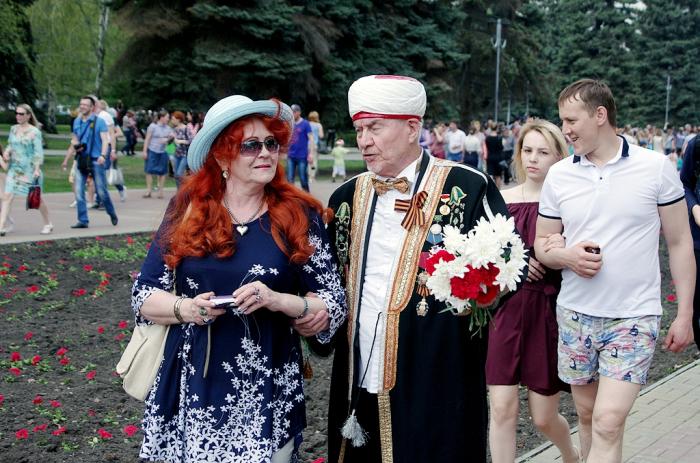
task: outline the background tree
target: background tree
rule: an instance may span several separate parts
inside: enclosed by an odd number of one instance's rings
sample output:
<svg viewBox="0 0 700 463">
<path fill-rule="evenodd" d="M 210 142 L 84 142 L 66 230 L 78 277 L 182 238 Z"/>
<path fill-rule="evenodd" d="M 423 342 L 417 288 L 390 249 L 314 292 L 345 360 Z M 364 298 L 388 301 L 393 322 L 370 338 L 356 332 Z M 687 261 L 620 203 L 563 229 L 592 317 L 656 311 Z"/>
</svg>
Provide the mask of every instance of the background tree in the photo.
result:
<svg viewBox="0 0 700 463">
<path fill-rule="evenodd" d="M 616 97 L 618 109 L 618 125 L 632 122 L 637 119 L 641 101 L 642 83 L 644 79 L 641 63 L 638 3 L 634 0 L 558 0 L 549 3 L 548 18 L 547 56 L 551 59 L 555 78 L 553 87 L 556 91 L 577 80 L 586 77 L 604 80 L 610 87 Z"/>
<path fill-rule="evenodd" d="M 645 0 L 646 9 L 640 14 L 640 45 L 637 55 L 644 64 L 640 77 L 643 82 L 640 104 L 637 113 L 637 121 L 644 123 L 652 123 L 660 128 L 664 121 L 667 74 L 670 74 L 672 87 L 669 123 L 676 126 L 689 122 L 696 123 L 700 109 L 698 102 L 700 94 L 700 35 L 697 28 L 700 23 L 700 8 L 697 0 Z"/>
<path fill-rule="evenodd" d="M 37 95 L 32 67 L 35 59 L 32 36 L 29 22 L 25 9 L 32 4 L 32 0 L 4 0 L 0 9 L 0 70 L 0 104 L 14 104 L 24 102 L 34 105 Z"/>
<path fill-rule="evenodd" d="M 33 32 L 35 38 L 36 62 L 33 68 L 36 76 L 38 91 L 45 104 L 47 114 L 48 130 L 55 122 L 55 114 L 57 103 L 76 105 L 81 95 L 94 92 L 98 66 L 97 54 L 101 0 L 37 0 L 28 10 Z M 114 87 L 121 82 L 118 76 L 118 69 L 114 68 L 115 59 L 126 49 L 128 35 L 116 25 L 110 24 L 106 29 L 104 62 L 107 70 L 108 85 L 102 93 L 108 97 L 117 96 Z"/>
</svg>

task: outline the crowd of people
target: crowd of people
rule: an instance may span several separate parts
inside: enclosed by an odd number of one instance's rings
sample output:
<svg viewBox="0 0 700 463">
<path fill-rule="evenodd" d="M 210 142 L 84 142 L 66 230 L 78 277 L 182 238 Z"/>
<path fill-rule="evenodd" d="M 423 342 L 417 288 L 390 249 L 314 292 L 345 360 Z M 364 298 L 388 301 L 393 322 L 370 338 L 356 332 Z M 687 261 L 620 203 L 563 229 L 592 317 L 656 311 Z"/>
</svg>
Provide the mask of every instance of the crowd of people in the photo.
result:
<svg viewBox="0 0 700 463">
<path fill-rule="evenodd" d="M 132 110 L 111 115 L 105 102 L 90 95 L 82 97 L 63 166 L 73 179 L 79 228 L 88 227 L 88 186 L 115 226 L 119 220 L 107 190 L 107 175 L 123 155 L 133 155 L 136 138 L 142 137 L 148 198 L 161 193 L 170 168 L 178 185 L 132 289 L 132 305 L 137 323 L 170 325 L 159 372 L 146 400 L 140 458 L 150 461 L 237 461 L 286 463 L 296 461 L 306 421 L 303 388 L 304 342 L 319 355 L 334 355 L 329 397 L 328 446 L 330 462 L 486 461 L 488 447 L 494 463 L 514 463 L 520 386 L 527 387 L 529 410 L 535 425 L 560 450 L 563 462 L 621 462 L 625 421 L 647 376 L 661 328 L 659 233 L 663 230 L 678 301 L 678 311 L 663 340 L 663 348 L 679 353 L 694 340 L 700 349 L 700 305 L 696 289 L 700 251 L 700 145 L 695 142 L 698 127 L 617 129 L 617 105 L 607 85 L 586 78 L 564 88 L 557 99 L 562 128 L 536 117 L 509 125 L 472 121 L 464 131 L 456 120 L 447 124 L 424 121 L 427 97 L 419 80 L 397 76 L 365 76 L 350 85 L 347 105 L 367 171 L 346 181 L 344 139 L 333 140 L 333 178 L 344 180 L 325 207 L 308 192 L 320 152 L 329 142 L 317 112 L 304 119 L 299 105 L 234 95 L 215 103 L 203 119 L 193 113 L 158 111 L 143 133 Z M 427 255 L 456 233 L 467 236 L 481 220 L 492 220 L 499 214 L 511 218 L 530 255 L 517 290 L 503 292 L 485 334 L 474 334 L 471 316 L 458 316 L 426 286 Z M 19 105 L 1 165 L 7 171 L 0 220 L 0 234 L 8 231 L 10 202 L 42 179 L 42 135 L 29 105 Z M 566 420 L 559 413 L 560 393 L 572 393 L 579 422 L 579 443 L 572 442 Z M 45 203 L 40 209 L 46 235 L 53 229 Z M 286 153 L 287 170 L 279 164 Z"/>
</svg>

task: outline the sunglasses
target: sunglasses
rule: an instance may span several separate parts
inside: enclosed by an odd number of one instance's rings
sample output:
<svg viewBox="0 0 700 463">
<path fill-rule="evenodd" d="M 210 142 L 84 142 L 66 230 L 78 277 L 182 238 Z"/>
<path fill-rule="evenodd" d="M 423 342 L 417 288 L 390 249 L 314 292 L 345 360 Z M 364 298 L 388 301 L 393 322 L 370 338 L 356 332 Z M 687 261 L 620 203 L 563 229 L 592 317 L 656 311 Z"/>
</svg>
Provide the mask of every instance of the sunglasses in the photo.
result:
<svg viewBox="0 0 700 463">
<path fill-rule="evenodd" d="M 275 138 L 270 136 L 263 141 L 253 140 L 248 140 L 241 143 L 240 148 L 240 154 L 243 156 L 258 156 L 261 152 L 264 145 L 267 151 L 271 154 L 275 154 L 279 151 L 280 147 L 279 142 Z"/>
<path fill-rule="evenodd" d="M 24 116 L 28 114 L 25 112 L 15 112 L 15 114 L 19 116 Z"/>
</svg>

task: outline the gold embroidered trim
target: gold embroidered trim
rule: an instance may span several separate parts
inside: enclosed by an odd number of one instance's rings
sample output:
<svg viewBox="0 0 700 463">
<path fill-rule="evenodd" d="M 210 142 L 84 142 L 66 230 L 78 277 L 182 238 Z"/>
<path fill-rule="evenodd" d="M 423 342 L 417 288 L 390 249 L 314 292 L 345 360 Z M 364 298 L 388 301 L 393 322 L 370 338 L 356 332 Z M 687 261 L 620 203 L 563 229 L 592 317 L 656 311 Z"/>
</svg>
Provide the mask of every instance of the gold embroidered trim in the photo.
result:
<svg viewBox="0 0 700 463">
<path fill-rule="evenodd" d="M 396 380 L 396 366 L 398 346 L 399 321 L 400 313 L 407 305 L 411 297 L 417 272 L 420 255 L 432 221 L 427 221 L 423 226 L 415 226 L 408 230 L 401 252 L 397 266 L 397 272 L 394 278 L 389 300 L 389 306 L 387 316 L 384 359 L 384 369 L 383 390 L 389 391 L 394 387 Z M 433 165 L 426 175 L 427 180 L 424 189 L 428 194 L 428 199 L 424 205 L 423 213 L 431 218 L 438 204 L 443 185 L 452 167 Z"/>
<path fill-rule="evenodd" d="M 351 399 L 354 369 L 354 354 L 353 343 L 356 325 L 355 320 L 358 305 L 361 299 L 358 293 L 361 274 L 361 257 L 365 246 L 367 221 L 370 213 L 371 202 L 374 196 L 374 192 L 371 181 L 371 175 L 367 174 L 358 177 L 353 198 L 353 206 L 351 218 L 349 259 L 349 266 L 346 281 L 346 292 L 348 311 L 348 340 L 349 346 L 348 393 L 349 401 Z"/>
<path fill-rule="evenodd" d="M 382 463 L 393 463 L 393 446 L 391 409 L 389 391 L 384 392 L 379 392 L 377 396 L 378 402 L 378 408 L 380 435 L 380 444 L 382 459 Z"/>
</svg>

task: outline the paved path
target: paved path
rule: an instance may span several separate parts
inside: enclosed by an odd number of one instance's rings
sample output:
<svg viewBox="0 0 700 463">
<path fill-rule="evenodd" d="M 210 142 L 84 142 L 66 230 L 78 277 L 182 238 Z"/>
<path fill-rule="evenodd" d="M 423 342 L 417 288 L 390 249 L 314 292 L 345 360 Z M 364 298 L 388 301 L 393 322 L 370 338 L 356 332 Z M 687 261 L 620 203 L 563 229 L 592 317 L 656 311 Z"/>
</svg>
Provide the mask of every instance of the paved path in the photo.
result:
<svg viewBox="0 0 700 463">
<path fill-rule="evenodd" d="M 700 463 L 700 359 L 642 390 L 626 423 L 623 451 L 623 461 L 631 463 Z M 561 457 L 556 447 L 548 443 L 519 458 L 518 462 L 540 463 L 561 462 Z M 572 434 L 574 442 L 578 442 L 578 433 Z M 694 349 L 694 345 L 688 348 Z"/>
<path fill-rule="evenodd" d="M 39 233 L 43 225 L 39 212 L 35 210 L 25 211 L 24 206 L 24 198 L 15 198 L 10 215 L 14 221 L 14 229 L 4 237 L 0 237 L 0 244 L 42 240 L 141 232 L 155 230 L 160 223 L 169 200 L 175 193 L 174 189 L 165 189 L 164 199 L 151 198 L 147 199 L 141 198 L 146 190 L 127 190 L 127 199 L 122 204 L 116 191 L 110 188 L 111 197 L 116 208 L 119 221 L 118 226 L 112 226 L 109 217 L 104 210 L 88 209 L 90 223 L 88 229 L 73 229 L 69 227 L 77 222 L 77 210 L 68 206 L 74 199 L 73 193 L 52 193 L 43 195 L 48 207 L 51 221 L 54 225 L 54 232 L 48 236 Z M 339 184 L 326 181 L 311 183 L 311 191 L 325 206 L 332 192 Z"/>
</svg>

